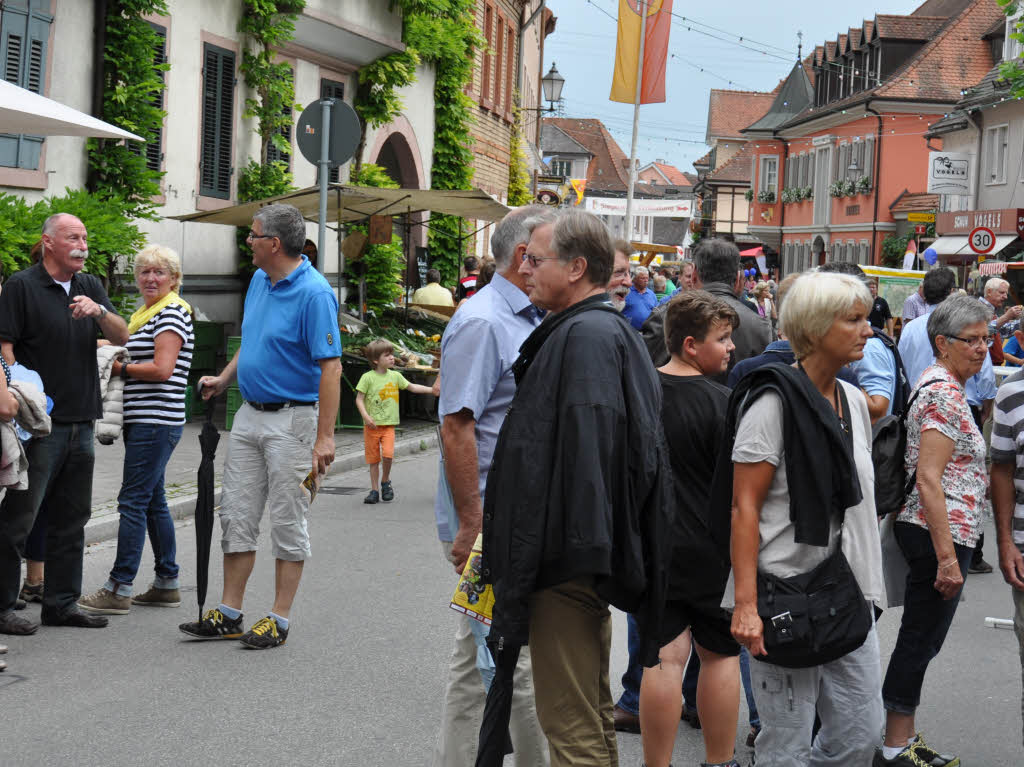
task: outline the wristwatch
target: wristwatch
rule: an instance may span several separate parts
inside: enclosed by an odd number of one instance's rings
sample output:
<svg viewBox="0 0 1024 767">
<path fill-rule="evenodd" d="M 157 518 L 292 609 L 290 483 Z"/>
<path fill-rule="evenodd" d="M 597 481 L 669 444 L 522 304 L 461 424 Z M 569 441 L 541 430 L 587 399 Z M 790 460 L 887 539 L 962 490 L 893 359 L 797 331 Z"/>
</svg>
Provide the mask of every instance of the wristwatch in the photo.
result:
<svg viewBox="0 0 1024 767">
<path fill-rule="evenodd" d="M 104 306 L 101 304 L 99 305 L 100 311 L 99 319 L 103 319 L 105 317 L 109 310 Z"/>
</svg>

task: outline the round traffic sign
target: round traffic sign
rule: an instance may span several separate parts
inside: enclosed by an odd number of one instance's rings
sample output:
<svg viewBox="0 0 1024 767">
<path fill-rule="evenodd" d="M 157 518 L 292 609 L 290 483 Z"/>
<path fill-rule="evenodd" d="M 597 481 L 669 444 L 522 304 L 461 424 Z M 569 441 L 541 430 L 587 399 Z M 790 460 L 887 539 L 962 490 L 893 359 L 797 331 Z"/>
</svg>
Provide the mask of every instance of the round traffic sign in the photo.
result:
<svg viewBox="0 0 1024 767">
<path fill-rule="evenodd" d="M 333 103 L 331 107 L 328 158 L 331 167 L 343 164 L 352 158 L 358 145 L 361 132 L 360 121 L 355 111 L 348 103 L 338 99 L 332 99 Z M 311 163 L 318 165 L 321 149 L 322 111 L 321 101 L 316 101 L 306 107 L 299 118 L 296 129 L 297 144 L 302 155 Z"/>
<path fill-rule="evenodd" d="M 991 229 L 984 227 L 977 227 L 970 232 L 968 239 L 968 243 L 972 251 L 980 255 L 988 254 L 995 248 L 995 236 Z"/>
</svg>

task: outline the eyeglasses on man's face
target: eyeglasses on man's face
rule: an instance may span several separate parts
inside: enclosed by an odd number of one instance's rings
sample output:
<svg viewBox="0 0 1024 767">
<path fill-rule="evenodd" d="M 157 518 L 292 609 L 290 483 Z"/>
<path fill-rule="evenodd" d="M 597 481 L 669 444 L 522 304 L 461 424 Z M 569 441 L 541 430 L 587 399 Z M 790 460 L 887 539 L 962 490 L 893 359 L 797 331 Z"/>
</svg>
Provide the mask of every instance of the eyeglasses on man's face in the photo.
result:
<svg viewBox="0 0 1024 767">
<path fill-rule="evenodd" d="M 271 238 L 275 237 L 274 235 L 260 234 L 255 233 L 254 231 L 250 230 L 247 235 L 246 238 L 247 241 L 251 241 L 260 239 Z"/>
<path fill-rule="evenodd" d="M 990 347 L 993 345 L 993 339 L 989 336 L 982 336 L 970 338 L 964 338 L 953 335 L 947 335 L 946 337 L 950 339 L 959 341 L 971 347 L 977 348 Z"/>
<path fill-rule="evenodd" d="M 528 261 L 533 268 L 537 268 L 540 262 L 551 260 L 558 260 L 558 256 L 550 257 L 539 257 L 529 253 L 524 253 L 521 259 L 525 262 Z"/>
</svg>

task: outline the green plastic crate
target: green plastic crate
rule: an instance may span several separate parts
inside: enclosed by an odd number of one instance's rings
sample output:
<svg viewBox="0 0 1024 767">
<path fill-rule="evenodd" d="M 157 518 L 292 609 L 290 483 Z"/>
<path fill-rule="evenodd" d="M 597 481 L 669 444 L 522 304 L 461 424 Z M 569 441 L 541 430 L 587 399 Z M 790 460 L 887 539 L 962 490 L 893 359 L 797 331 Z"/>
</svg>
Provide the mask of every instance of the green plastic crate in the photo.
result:
<svg viewBox="0 0 1024 767">
<path fill-rule="evenodd" d="M 215 322 L 202 321 L 198 321 L 193 323 L 194 335 L 194 345 L 195 349 L 210 349 L 215 353 L 223 346 L 223 325 Z"/>
<path fill-rule="evenodd" d="M 228 336 L 226 342 L 226 359 L 229 363 L 233 358 L 240 347 L 241 343 L 241 336 Z"/>
<path fill-rule="evenodd" d="M 234 417 L 243 402 L 242 396 L 238 387 L 233 386 L 228 388 L 227 393 L 227 407 L 225 425 L 226 429 L 230 431 L 232 427 Z"/>
<path fill-rule="evenodd" d="M 209 371 L 215 369 L 216 359 L 216 351 L 212 348 L 194 348 L 192 358 L 192 366 L 199 371 Z"/>
</svg>

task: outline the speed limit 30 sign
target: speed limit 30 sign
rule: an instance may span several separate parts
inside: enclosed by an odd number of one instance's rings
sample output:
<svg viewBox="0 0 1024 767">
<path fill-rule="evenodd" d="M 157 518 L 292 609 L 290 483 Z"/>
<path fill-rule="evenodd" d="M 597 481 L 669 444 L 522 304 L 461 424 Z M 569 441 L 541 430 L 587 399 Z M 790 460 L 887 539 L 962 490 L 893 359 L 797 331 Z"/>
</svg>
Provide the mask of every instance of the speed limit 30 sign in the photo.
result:
<svg viewBox="0 0 1024 767">
<path fill-rule="evenodd" d="M 968 239 L 968 243 L 972 251 L 980 255 L 984 255 L 989 253 L 995 248 L 995 235 L 991 229 L 984 227 L 977 227 L 970 232 Z"/>
</svg>

